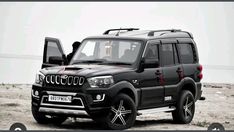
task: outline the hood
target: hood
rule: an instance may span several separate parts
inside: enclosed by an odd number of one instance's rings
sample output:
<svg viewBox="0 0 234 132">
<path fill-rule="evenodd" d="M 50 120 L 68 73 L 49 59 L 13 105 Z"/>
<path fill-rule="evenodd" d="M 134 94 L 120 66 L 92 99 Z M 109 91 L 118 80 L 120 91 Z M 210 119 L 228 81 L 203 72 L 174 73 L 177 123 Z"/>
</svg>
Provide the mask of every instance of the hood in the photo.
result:
<svg viewBox="0 0 234 132">
<path fill-rule="evenodd" d="M 96 65 L 81 64 L 77 65 L 72 65 L 64 66 L 50 67 L 42 69 L 41 72 L 45 74 L 61 74 L 72 75 L 76 75 L 88 77 L 94 76 L 107 75 L 114 75 L 114 74 L 126 72 L 133 71 L 133 69 L 129 67 L 118 66 L 104 65 Z"/>
</svg>

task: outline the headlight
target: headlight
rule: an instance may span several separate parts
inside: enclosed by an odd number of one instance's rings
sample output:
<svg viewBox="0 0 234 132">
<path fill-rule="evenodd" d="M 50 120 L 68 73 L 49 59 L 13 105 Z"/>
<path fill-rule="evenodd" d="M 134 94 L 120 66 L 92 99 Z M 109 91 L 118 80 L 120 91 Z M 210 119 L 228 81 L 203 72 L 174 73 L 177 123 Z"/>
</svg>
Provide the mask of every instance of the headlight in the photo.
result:
<svg viewBox="0 0 234 132">
<path fill-rule="evenodd" d="M 41 72 L 38 72 L 36 75 L 35 83 L 38 84 L 42 85 L 43 81 L 45 77 Z"/>
<path fill-rule="evenodd" d="M 107 88 L 111 86 L 113 83 L 114 85 L 114 81 L 112 76 L 100 76 L 98 77 L 92 77 L 87 79 L 91 87 L 100 88 Z"/>
</svg>

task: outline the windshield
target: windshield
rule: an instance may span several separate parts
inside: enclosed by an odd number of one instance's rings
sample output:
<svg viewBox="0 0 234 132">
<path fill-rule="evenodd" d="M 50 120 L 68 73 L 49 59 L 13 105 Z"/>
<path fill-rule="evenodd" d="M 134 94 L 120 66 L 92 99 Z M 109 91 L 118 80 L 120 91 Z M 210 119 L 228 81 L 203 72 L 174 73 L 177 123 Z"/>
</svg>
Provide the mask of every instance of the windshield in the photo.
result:
<svg viewBox="0 0 234 132">
<path fill-rule="evenodd" d="M 71 61 L 71 64 L 84 63 L 93 63 L 112 64 L 124 64 L 129 65 L 133 64 L 136 60 L 140 50 L 141 46 L 141 42 L 137 41 L 123 40 L 109 40 L 101 39 L 94 40 L 96 39 L 92 39 L 90 40 L 86 40 L 82 43 L 80 47 L 74 56 Z"/>
</svg>

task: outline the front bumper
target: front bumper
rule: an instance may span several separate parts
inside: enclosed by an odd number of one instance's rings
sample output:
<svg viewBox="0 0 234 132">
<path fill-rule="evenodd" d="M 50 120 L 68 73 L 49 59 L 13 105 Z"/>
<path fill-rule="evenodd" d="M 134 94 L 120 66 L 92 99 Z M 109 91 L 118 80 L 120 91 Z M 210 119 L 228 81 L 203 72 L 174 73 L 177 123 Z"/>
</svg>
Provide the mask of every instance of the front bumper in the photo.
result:
<svg viewBox="0 0 234 132">
<path fill-rule="evenodd" d="M 102 91 L 98 93 L 87 93 L 79 92 L 71 91 L 73 92 L 67 91 L 61 91 L 57 89 L 57 90 L 52 91 L 51 89 L 47 89 L 46 87 L 42 87 L 34 84 L 32 87 L 32 106 L 37 108 L 39 112 L 41 112 L 50 115 L 56 115 L 77 116 L 81 117 L 86 116 L 91 116 L 89 115 L 94 114 L 105 113 L 109 108 L 108 103 L 109 97 L 107 96 L 105 91 Z M 50 102 L 48 100 L 49 95 L 64 96 L 71 96 L 72 98 L 70 103 L 66 103 Z M 100 100 L 96 100 L 94 99 L 94 95 L 98 95 L 96 94 L 100 94 L 102 98 Z M 37 91 L 38 95 L 35 95 L 35 91 Z"/>
</svg>

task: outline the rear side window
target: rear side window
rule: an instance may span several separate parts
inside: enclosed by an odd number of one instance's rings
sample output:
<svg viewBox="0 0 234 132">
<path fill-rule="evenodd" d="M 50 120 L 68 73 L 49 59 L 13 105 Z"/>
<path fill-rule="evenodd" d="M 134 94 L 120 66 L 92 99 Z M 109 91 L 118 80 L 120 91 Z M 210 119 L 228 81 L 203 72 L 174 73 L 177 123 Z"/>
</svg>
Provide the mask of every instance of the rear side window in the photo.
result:
<svg viewBox="0 0 234 132">
<path fill-rule="evenodd" d="M 162 65 L 166 66 L 173 65 L 174 65 L 174 58 L 173 53 L 174 55 L 173 49 L 173 45 L 171 44 L 163 44 L 162 47 L 162 51 L 161 49 L 162 53 Z"/>
<path fill-rule="evenodd" d="M 181 59 L 181 63 L 186 64 L 190 64 L 195 62 L 194 57 L 194 53 L 192 49 L 192 45 L 190 44 L 179 44 L 177 45 L 179 54 Z"/>
</svg>

